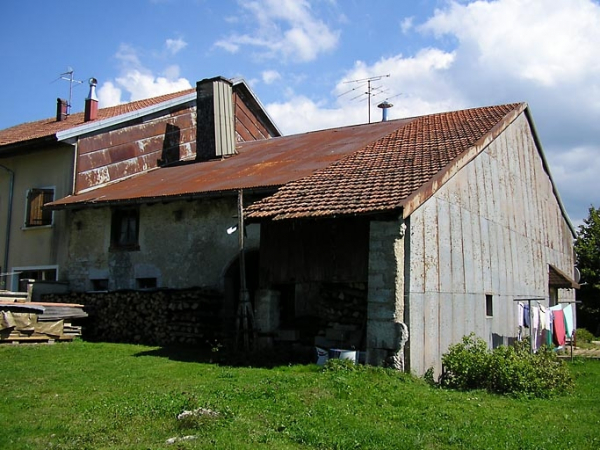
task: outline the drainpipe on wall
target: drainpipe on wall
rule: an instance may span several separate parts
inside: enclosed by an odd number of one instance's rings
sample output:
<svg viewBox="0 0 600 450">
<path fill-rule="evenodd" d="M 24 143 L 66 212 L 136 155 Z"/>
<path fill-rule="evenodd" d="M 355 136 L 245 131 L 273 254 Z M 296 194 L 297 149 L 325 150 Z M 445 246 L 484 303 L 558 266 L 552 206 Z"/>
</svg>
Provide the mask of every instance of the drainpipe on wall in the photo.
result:
<svg viewBox="0 0 600 450">
<path fill-rule="evenodd" d="M 5 249 L 4 254 L 3 265 L 2 269 L 4 270 L 5 274 L 8 274 L 8 265 L 9 251 L 10 235 L 12 215 L 12 207 L 14 192 L 14 172 L 10 169 L 4 166 L 5 165 L 0 165 L 0 169 L 1 168 L 8 172 L 10 176 L 9 191 L 8 209 L 7 216 L 7 221 L 5 241 Z M 4 282 L 4 286 L 2 286 L 2 281 L 0 281 L 0 287 L 7 288 L 7 278 L 5 278 Z M 4 275 L 7 277 L 8 275 Z"/>
</svg>

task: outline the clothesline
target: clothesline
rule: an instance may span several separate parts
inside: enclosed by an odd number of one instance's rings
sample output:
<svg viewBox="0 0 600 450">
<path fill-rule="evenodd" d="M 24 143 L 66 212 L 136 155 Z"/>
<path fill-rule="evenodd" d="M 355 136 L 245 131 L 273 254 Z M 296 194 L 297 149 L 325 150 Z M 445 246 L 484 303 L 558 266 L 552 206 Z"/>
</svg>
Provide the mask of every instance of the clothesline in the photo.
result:
<svg viewBox="0 0 600 450">
<path fill-rule="evenodd" d="M 532 298 L 516 298 L 513 300 L 519 302 L 519 339 L 522 339 L 522 328 L 529 328 L 530 348 L 532 352 L 536 350 L 538 344 L 543 345 L 543 341 L 537 342 L 541 338 L 548 344 L 555 343 L 559 348 L 565 345 L 566 337 L 569 337 L 571 342 L 571 352 L 572 354 L 574 324 L 573 317 L 573 309 L 571 305 L 579 302 L 570 300 L 559 302 L 551 306 L 546 306 L 546 298 L 540 297 L 534 297 Z"/>
</svg>

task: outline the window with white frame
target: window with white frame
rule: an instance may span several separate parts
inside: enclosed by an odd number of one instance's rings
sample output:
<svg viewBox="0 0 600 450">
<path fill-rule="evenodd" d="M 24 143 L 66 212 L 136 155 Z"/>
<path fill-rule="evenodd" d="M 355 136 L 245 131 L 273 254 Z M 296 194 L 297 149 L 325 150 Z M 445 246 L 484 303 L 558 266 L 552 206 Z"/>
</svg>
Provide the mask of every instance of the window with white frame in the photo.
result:
<svg viewBox="0 0 600 450">
<path fill-rule="evenodd" d="M 52 224 L 52 210 L 43 209 L 44 204 L 54 201 L 54 189 L 48 188 L 43 189 L 32 189 L 28 190 L 27 195 L 25 226 L 28 227 L 32 227 L 47 226 Z"/>
</svg>

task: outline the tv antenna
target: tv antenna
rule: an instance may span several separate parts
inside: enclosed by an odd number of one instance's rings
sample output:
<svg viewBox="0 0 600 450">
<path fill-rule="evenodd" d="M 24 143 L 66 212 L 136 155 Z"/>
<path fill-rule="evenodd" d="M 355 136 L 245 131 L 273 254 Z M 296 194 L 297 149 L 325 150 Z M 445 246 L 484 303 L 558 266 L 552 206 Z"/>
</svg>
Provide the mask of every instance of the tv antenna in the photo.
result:
<svg viewBox="0 0 600 450">
<path fill-rule="evenodd" d="M 378 81 L 384 78 L 390 77 L 390 73 L 385 75 L 374 76 L 366 78 L 346 81 L 345 84 L 352 83 L 360 83 L 358 86 L 350 90 L 339 95 L 340 96 L 347 94 L 361 88 L 366 84 L 367 88 L 366 92 L 362 92 L 358 95 L 351 100 L 353 100 L 362 96 L 366 94 L 368 97 L 368 123 L 371 123 L 371 96 L 381 92 L 383 92 L 382 86 L 372 86 L 372 81 Z"/>
<path fill-rule="evenodd" d="M 80 84 L 84 82 L 79 80 L 74 79 L 74 70 L 70 67 L 68 67 L 66 72 L 60 74 L 60 79 L 65 80 L 69 82 L 69 96 L 67 104 L 67 116 L 70 114 L 72 95 L 73 84 Z"/>
</svg>

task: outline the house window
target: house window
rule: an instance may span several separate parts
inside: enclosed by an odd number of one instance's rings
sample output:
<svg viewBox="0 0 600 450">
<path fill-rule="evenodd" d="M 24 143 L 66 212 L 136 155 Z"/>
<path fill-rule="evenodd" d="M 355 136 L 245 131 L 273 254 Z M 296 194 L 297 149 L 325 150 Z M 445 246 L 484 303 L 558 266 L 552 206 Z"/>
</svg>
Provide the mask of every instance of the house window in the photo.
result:
<svg viewBox="0 0 600 450">
<path fill-rule="evenodd" d="M 43 209 L 43 205 L 54 200 L 54 189 L 30 189 L 27 194 L 26 218 L 25 227 L 32 227 L 52 225 L 52 211 Z"/>
<path fill-rule="evenodd" d="M 155 278 L 138 278 L 136 279 L 137 283 L 137 288 L 140 289 L 149 289 L 156 288 L 157 286 L 157 279 Z"/>
<path fill-rule="evenodd" d="M 27 285 L 37 281 L 57 281 L 57 266 L 47 266 L 43 267 L 13 268 L 14 276 L 11 289 L 23 292 L 27 292 Z"/>
<path fill-rule="evenodd" d="M 486 316 L 489 317 L 493 317 L 493 296 L 488 294 L 484 297 L 486 297 Z"/>
<path fill-rule="evenodd" d="M 114 210 L 112 216 L 111 239 L 111 249 L 139 250 L 138 238 L 139 230 L 139 210 L 136 208 L 128 208 L 126 209 L 118 209 Z"/>
<path fill-rule="evenodd" d="M 104 278 L 102 279 L 91 279 L 92 289 L 94 291 L 108 291 L 108 279 Z"/>
</svg>

